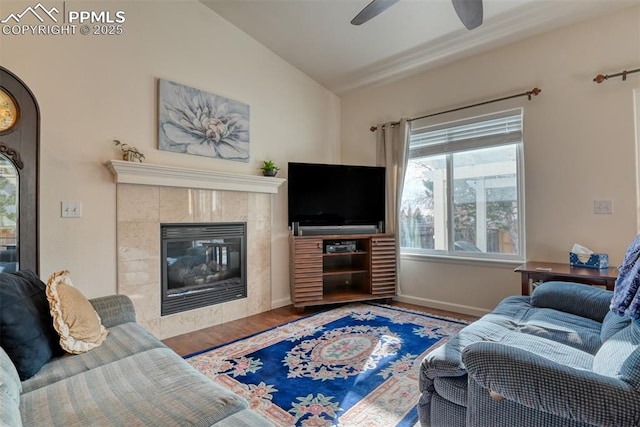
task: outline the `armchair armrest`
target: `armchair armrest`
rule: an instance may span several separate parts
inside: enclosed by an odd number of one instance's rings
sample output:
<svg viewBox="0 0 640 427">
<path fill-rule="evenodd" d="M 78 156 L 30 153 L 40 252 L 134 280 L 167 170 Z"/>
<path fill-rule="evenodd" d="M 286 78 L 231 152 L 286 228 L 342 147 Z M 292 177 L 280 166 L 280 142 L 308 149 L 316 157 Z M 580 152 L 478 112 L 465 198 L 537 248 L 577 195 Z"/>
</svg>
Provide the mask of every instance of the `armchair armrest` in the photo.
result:
<svg viewBox="0 0 640 427">
<path fill-rule="evenodd" d="M 601 323 L 609 310 L 613 292 L 592 286 L 568 282 L 556 282 L 552 281 L 543 283 L 537 286 L 533 292 L 531 298 L 531 305 L 542 308 L 549 308 L 569 313 L 597 321 Z"/>
<path fill-rule="evenodd" d="M 107 328 L 115 326 L 123 323 L 132 322 L 136 322 L 135 308 L 130 298 L 125 295 L 110 295 L 89 300 L 101 319 L 103 325 Z"/>
<path fill-rule="evenodd" d="M 482 387 L 516 403 L 565 418 L 598 426 L 629 425 L 640 425 L 640 394 L 629 384 L 616 378 L 602 375 L 558 363 L 526 350 L 493 342 L 479 342 L 470 345 L 463 351 L 462 358 L 469 376 Z"/>
</svg>

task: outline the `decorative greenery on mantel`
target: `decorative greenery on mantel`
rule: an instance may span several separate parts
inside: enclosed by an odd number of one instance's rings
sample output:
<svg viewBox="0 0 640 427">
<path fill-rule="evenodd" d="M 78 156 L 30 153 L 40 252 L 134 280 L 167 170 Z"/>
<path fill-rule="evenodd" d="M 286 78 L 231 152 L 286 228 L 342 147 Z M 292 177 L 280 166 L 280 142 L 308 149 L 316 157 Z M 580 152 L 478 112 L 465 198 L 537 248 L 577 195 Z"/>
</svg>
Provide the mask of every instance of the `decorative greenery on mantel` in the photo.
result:
<svg viewBox="0 0 640 427">
<path fill-rule="evenodd" d="M 263 172 L 263 176 L 275 177 L 280 169 L 280 168 L 276 166 L 274 162 L 270 160 L 264 160 L 263 163 L 262 167 L 260 168 Z"/>
<path fill-rule="evenodd" d="M 209 189 L 215 190 L 238 191 L 277 194 L 279 188 L 286 180 L 280 178 L 238 174 L 234 173 L 170 166 L 166 166 L 117 160 L 110 160 L 104 163 L 112 174 L 116 184 L 132 184 Z"/>
</svg>

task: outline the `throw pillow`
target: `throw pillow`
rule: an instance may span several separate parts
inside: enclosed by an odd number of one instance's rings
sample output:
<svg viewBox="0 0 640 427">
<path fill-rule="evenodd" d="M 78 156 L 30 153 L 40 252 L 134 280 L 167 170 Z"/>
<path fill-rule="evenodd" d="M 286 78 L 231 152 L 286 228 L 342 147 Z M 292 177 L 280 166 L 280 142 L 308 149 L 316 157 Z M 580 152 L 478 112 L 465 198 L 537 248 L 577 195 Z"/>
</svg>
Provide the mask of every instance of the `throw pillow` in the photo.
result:
<svg viewBox="0 0 640 427">
<path fill-rule="evenodd" d="M 21 380 L 26 380 L 34 375 L 53 357 L 63 353 L 58 341 L 58 336 L 53 326 L 45 291 L 46 286 L 33 271 L 26 270 L 10 273 L 0 273 L 0 344 L 14 364 Z"/>
<path fill-rule="evenodd" d="M 107 329 L 102 325 L 100 318 L 91 304 L 83 294 L 72 285 L 68 271 L 61 271 L 51 275 L 46 286 L 46 293 L 49 304 L 54 327 L 60 337 L 60 346 L 69 353 L 77 354 L 84 353 L 102 344 L 108 333 Z"/>
</svg>

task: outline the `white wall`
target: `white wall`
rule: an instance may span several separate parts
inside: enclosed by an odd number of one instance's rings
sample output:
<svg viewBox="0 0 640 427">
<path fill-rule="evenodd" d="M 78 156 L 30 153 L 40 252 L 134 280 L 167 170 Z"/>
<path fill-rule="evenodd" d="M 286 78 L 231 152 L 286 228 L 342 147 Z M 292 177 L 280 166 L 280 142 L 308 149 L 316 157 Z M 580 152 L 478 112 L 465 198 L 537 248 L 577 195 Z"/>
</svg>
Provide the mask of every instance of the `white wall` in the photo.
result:
<svg viewBox="0 0 640 427">
<path fill-rule="evenodd" d="M 84 2 L 66 1 L 66 10 L 123 10 L 126 14 L 123 36 L 92 36 L 0 35 L 0 64 L 19 76 L 35 94 L 41 108 L 41 164 L 40 209 L 41 277 L 46 279 L 52 271 L 70 269 L 75 285 L 91 298 L 116 292 L 116 187 L 102 162 L 119 156 L 111 141 L 117 138 L 140 149 L 149 163 L 207 169 L 254 175 L 263 159 L 272 159 L 283 167 L 289 161 L 337 161 L 339 157 L 339 99 L 196 0 L 153 2 L 125 1 Z M 157 151 L 157 78 L 164 78 L 249 104 L 251 109 L 251 159 L 249 163 L 229 161 Z M 286 207 L 286 188 L 285 184 L 274 198 L 272 218 L 272 298 L 276 306 L 289 301 Z M 63 200 L 80 200 L 83 204 L 83 217 L 79 219 L 61 219 L 59 203 Z M 34 3 L 2 0 L 0 17 L 23 10 Z M 62 10 L 62 2 L 51 1 L 44 6 L 56 5 Z M 286 166 L 279 176 L 286 178 Z"/>
<path fill-rule="evenodd" d="M 492 107 L 499 110 L 519 105 L 524 107 L 526 222 L 526 258 L 530 260 L 568 262 L 568 250 L 576 242 L 609 254 L 612 266 L 619 264 L 628 245 L 637 234 L 636 163 L 634 125 L 634 88 L 640 88 L 640 74 L 631 75 L 626 82 L 616 78 L 598 86 L 591 79 L 599 73 L 607 74 L 640 67 L 640 8 L 636 7 L 607 16 L 548 33 L 386 85 L 357 91 L 342 97 L 342 161 L 346 163 L 375 164 L 375 135 L 368 130 L 371 125 L 404 117 L 414 117 L 529 90 L 536 86 L 543 92 L 529 103 L 525 98 Z M 418 260 L 404 257 L 402 261 L 401 288 L 403 299 L 422 304 L 474 313 L 490 310 L 502 297 L 520 293 L 520 277 L 512 271 L 513 266 L 497 266 L 485 264 Z M 613 201 L 614 215 L 593 215 L 593 199 L 609 199 Z"/>
</svg>

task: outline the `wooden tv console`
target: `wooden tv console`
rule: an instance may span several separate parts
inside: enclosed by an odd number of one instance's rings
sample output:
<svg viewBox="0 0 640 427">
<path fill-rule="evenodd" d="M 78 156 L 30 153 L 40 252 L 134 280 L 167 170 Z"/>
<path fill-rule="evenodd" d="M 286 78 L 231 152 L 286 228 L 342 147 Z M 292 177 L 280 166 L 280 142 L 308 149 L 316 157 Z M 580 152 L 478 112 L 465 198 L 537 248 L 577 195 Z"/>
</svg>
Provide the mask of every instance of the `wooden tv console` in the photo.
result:
<svg viewBox="0 0 640 427">
<path fill-rule="evenodd" d="M 293 306 L 300 312 L 307 306 L 379 299 L 392 299 L 396 292 L 396 259 L 395 236 L 390 234 L 354 234 L 348 235 L 290 236 L 290 283 Z M 349 242 L 352 247 L 355 243 L 355 250 L 344 251 L 344 247 L 339 248 L 337 252 L 327 252 L 327 247 L 335 242 Z"/>
</svg>

